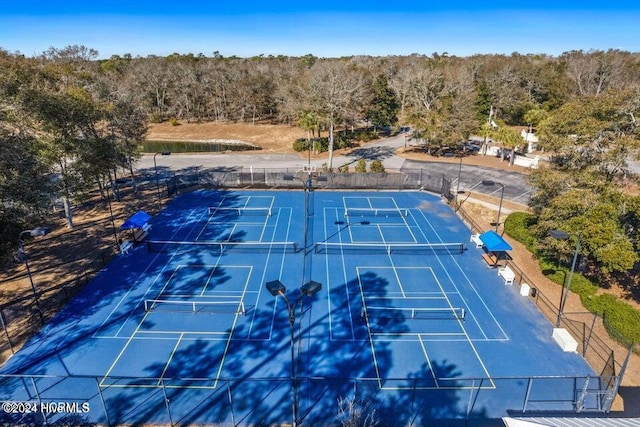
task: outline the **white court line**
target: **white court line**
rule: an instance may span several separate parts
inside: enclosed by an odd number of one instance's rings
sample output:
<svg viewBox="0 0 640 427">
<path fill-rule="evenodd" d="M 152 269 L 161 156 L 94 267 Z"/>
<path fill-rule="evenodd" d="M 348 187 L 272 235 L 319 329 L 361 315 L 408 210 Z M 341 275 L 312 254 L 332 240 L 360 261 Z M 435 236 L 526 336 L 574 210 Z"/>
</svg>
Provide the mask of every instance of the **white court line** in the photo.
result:
<svg viewBox="0 0 640 427">
<path fill-rule="evenodd" d="M 332 341 L 334 341 L 333 332 L 333 319 L 331 315 L 331 285 L 329 272 L 333 270 L 329 263 L 330 258 L 327 254 L 325 257 L 325 262 L 326 282 L 329 289 L 328 293 L 328 307 L 327 305 L 328 313 L 330 337 Z M 329 237 L 327 226 L 328 220 L 331 215 L 327 215 L 327 210 L 332 211 L 335 215 L 336 221 L 340 221 L 341 217 L 340 218 L 339 208 L 325 208 L 323 211 L 323 218 L 324 234 L 325 242 Z M 341 255 L 342 272 L 345 285 L 345 290 L 347 301 L 350 301 L 349 289 L 347 285 L 348 281 L 345 258 L 344 260 L 344 252 Z M 353 317 L 351 309 L 351 304 L 347 304 L 348 316 L 350 327 L 351 339 L 354 339 L 355 335 L 353 321 Z M 342 243 L 341 225 L 336 224 L 339 240 Z"/>
<path fill-rule="evenodd" d="M 452 258 L 453 263 L 457 266 L 459 272 L 465 279 L 468 285 L 473 291 L 481 302 L 485 310 L 493 320 L 495 324 L 499 329 L 505 338 L 508 339 L 508 336 L 502 327 L 489 308 L 484 300 L 481 296 L 464 270 L 460 266 L 458 262 L 453 255 L 447 255 Z M 439 255 L 435 255 L 446 276 L 447 276 L 453 287 L 457 291 L 465 306 L 469 307 L 466 300 L 451 276 L 449 270 L 444 267 Z M 470 309 L 467 315 L 471 315 L 486 340 L 489 338 L 482 327 L 481 324 Z M 420 212 L 427 223 L 442 243 L 442 240 L 422 210 Z M 423 232 L 424 237 L 428 240 Z"/>
<path fill-rule="evenodd" d="M 147 272 L 162 254 L 158 253 L 149 263 L 145 269 L 138 277 L 138 278 L 121 298 L 114 308 L 110 312 L 98 328 L 97 331 L 102 329 L 113 315 L 125 301 L 129 299 L 128 297 L 137 286 L 140 280 L 147 278 Z M 168 267 L 170 261 L 175 256 L 175 252 L 170 258 L 169 261 L 164 264 L 160 272 L 148 287 L 146 292 L 143 294 L 142 299 L 138 300 L 138 304 L 142 301 L 151 288 Z M 121 331 L 136 311 L 135 307 L 130 310 L 130 312 L 126 319 L 124 319 L 114 335 L 114 337 L 117 337 Z M 174 237 L 188 221 L 184 221 L 180 227 L 173 233 L 171 237 Z M 195 214 L 197 213 L 197 209 L 195 207 L 187 216 L 187 220 Z M 195 230 L 195 225 L 188 234 L 188 235 Z"/>
<path fill-rule="evenodd" d="M 468 341 L 471 348 L 485 373 L 488 378 L 492 378 L 488 371 L 474 344 L 472 339 L 468 335 L 466 329 L 462 325 L 462 329 L 467 336 Z M 442 263 L 440 256 L 436 254 L 435 256 L 454 287 L 459 291 L 449 273 Z M 439 235 L 430 222 L 425 216 L 423 211 L 420 211 L 422 214 L 425 220 L 440 241 L 443 242 Z M 475 321 L 482 332 L 485 338 L 488 338 L 484 331 L 477 320 Z M 463 302 L 468 309 L 468 305 L 462 294 L 458 293 Z M 458 263 L 456 259 L 451 260 L 457 265 L 459 270 L 462 270 Z M 434 275 L 439 286 L 442 290 L 442 286 L 436 275 Z M 496 320 L 493 316 L 493 313 L 485 306 L 485 307 L 494 320 Z M 496 321 L 496 323 L 502 331 L 501 325 Z M 423 232 L 424 237 L 428 240 L 426 236 Z M 491 381 L 493 386 L 495 385 L 491 379 Z M 449 257 L 453 257 L 453 255 L 448 255 Z M 484 301 L 478 296 L 484 304 Z"/>
<path fill-rule="evenodd" d="M 185 335 L 228 335 L 227 341 L 220 364 L 214 386 L 184 386 L 174 387 L 168 386 L 168 388 L 202 388 L 207 389 L 212 388 L 216 388 L 217 384 L 228 350 L 238 319 L 237 313 L 229 331 L 224 333 L 218 332 L 191 332 L 185 331 L 181 332 L 173 352 L 166 365 L 168 366 L 175 350 Z M 137 338 L 136 335 L 150 313 L 145 313 L 142 319 L 133 332 L 129 337 L 117 337 L 124 326 L 130 319 L 136 309 L 134 308 L 118 330 L 115 337 L 126 340 L 126 342 L 112 363 L 100 382 L 100 387 L 105 386 L 104 380 L 108 377 L 118 363 L 122 356 L 133 340 L 138 339 L 161 339 L 165 340 L 169 338 L 157 338 L 143 337 Z M 149 286 L 139 302 L 145 299 L 145 297 L 151 290 L 154 284 L 171 263 L 171 260 L 176 256 L 177 252 L 175 252 L 164 265 L 160 273 L 156 277 L 151 285 Z M 98 330 L 102 327 L 116 310 L 127 298 L 126 298 L 136 286 L 138 281 L 131 287 L 116 306 L 110 313 Z M 178 333 L 174 331 L 144 331 L 143 334 L 157 333 L 158 335 L 165 334 L 170 334 L 174 335 Z M 162 289 L 163 291 L 167 287 L 169 282 L 179 267 L 176 267 Z M 146 272 L 161 254 L 158 254 L 140 276 L 143 277 Z M 137 385 L 127 385 L 123 386 L 113 385 L 107 385 L 110 387 L 138 387 Z M 243 300 L 245 291 L 246 292 L 251 272 L 250 272 L 243 291 Z M 195 207 L 187 217 L 188 220 L 197 212 Z M 198 234 L 199 236 L 209 222 L 209 218 Z M 196 224 L 187 235 L 195 231 L 197 224 Z M 182 229 L 182 225 L 172 236 L 174 236 Z M 281 270 L 284 268 L 284 255 Z M 142 385 L 140 387 L 148 387 L 150 386 Z M 186 221 L 182 224 L 185 224 L 189 221 Z M 177 338 L 171 337 L 172 340 Z M 208 209 L 205 213 L 208 214 Z M 216 266 L 219 264 L 216 261 Z M 220 257 L 217 258 L 219 262 Z"/>
<path fill-rule="evenodd" d="M 403 288 L 401 283 L 400 278 L 395 267 L 392 257 L 390 253 L 387 253 L 387 255 L 397 282 L 403 298 L 404 297 L 407 296 L 406 295 Z M 387 244 L 382 233 L 379 228 L 379 231 L 382 238 L 383 244 Z M 358 276 L 359 274 L 359 268 L 358 270 Z"/>
<path fill-rule="evenodd" d="M 467 340 L 473 351 L 482 369 L 485 372 L 486 376 L 490 378 L 490 375 L 484 363 L 476 349 L 465 328 L 462 319 L 457 319 L 456 322 L 458 322 L 463 334 L 466 336 Z M 437 284 L 445 298 L 450 308 L 453 308 L 453 306 L 436 275 L 432 270 L 432 274 Z M 379 377 L 379 370 L 377 364 L 377 359 L 375 355 L 375 348 L 372 342 L 372 349 L 375 367 L 376 372 Z M 391 254 L 388 254 L 389 258 L 393 268 L 399 284 L 402 288 L 401 282 L 393 262 Z M 420 212 L 424 218 L 427 223 L 438 237 L 439 238 L 438 234 L 433 227 L 424 214 L 424 213 L 421 209 Z M 371 334 L 370 325 L 367 317 L 365 317 L 370 337 L 371 339 Z M 446 271 L 443 265 L 439 255 L 435 254 L 436 257 L 441 266 Z M 420 226 L 419 229 L 423 235 L 426 241 L 429 241 Z M 466 302 L 460 293 L 458 291 L 458 294 L 468 308 Z M 364 292 L 361 282 L 359 280 L 361 292 Z M 363 305 L 363 306 L 366 311 L 366 305 Z M 457 264 L 458 265 L 456 260 L 452 260 Z M 486 339 L 486 334 L 483 333 Z M 449 279 L 453 282 L 449 276 Z M 379 382 L 381 381 L 379 378 Z M 364 300 L 364 293 L 363 298 Z"/>
<path fill-rule="evenodd" d="M 402 217 L 404 224 L 407 228 L 412 238 L 414 243 L 417 243 L 418 241 L 413 233 L 410 226 L 409 225 L 406 217 L 404 216 L 402 216 Z M 397 203 L 396 204 L 395 198 L 392 198 L 394 205 L 396 209 L 400 210 L 400 208 Z M 411 209 L 406 209 L 410 212 L 411 212 Z"/>
<path fill-rule="evenodd" d="M 278 228 L 280 218 L 287 219 L 284 215 L 279 215 L 286 209 L 289 213 L 289 217 L 287 223 L 287 229 L 285 237 L 285 241 L 289 241 L 289 237 L 291 233 L 291 227 L 293 212 L 293 208 L 281 208 L 277 217 L 276 220 L 271 237 L 272 241 Z M 264 264 L 265 268 L 262 268 L 262 276 L 260 280 L 260 284 L 265 283 L 266 279 L 267 270 L 266 266 L 268 265 L 272 254 L 271 249 L 267 254 Z M 285 269 L 285 261 L 287 257 L 285 253 L 281 253 L 281 260 L 278 278 L 281 278 Z M 251 336 L 255 319 L 257 315 L 257 310 L 254 310 L 251 318 L 246 336 Z M 267 339 L 271 339 L 272 331 L 274 326 L 276 305 L 274 302 L 274 312 L 272 317 L 272 321 L 269 334 Z M 260 286 L 256 298 L 256 304 L 259 300 L 264 290 L 264 286 Z"/>
<path fill-rule="evenodd" d="M 260 240 L 262 241 L 266 233 L 266 231 L 270 218 L 271 217 L 267 217 L 264 222 L 263 224 L 262 231 L 260 234 Z M 274 207 L 275 198 L 274 196 L 270 196 L 269 210 L 273 216 L 274 210 L 273 205 Z M 276 217 L 276 225 L 277 223 L 278 217 Z M 279 217 L 279 213 L 278 211 L 278 215 Z M 263 197 L 265 196 L 260 196 Z"/>
<path fill-rule="evenodd" d="M 167 370 L 182 340 L 183 336 L 181 333 L 179 337 L 176 341 L 176 343 L 170 354 L 159 378 L 158 381 L 157 385 L 160 386 L 162 385 L 162 381 Z"/>
<path fill-rule="evenodd" d="M 128 347 L 133 341 L 133 338 L 138 330 L 140 329 L 146 318 L 151 312 L 146 312 L 141 320 L 131 335 L 127 340 L 125 344 L 115 358 L 105 374 L 104 375 L 100 382 L 101 388 L 105 379 L 109 377 L 111 373 Z"/>
<path fill-rule="evenodd" d="M 435 384 L 438 385 L 437 379 L 427 350 L 423 340 L 422 340 L 421 336 L 418 336 L 418 340 L 424 356 L 430 371 L 432 374 L 433 379 Z"/>
</svg>

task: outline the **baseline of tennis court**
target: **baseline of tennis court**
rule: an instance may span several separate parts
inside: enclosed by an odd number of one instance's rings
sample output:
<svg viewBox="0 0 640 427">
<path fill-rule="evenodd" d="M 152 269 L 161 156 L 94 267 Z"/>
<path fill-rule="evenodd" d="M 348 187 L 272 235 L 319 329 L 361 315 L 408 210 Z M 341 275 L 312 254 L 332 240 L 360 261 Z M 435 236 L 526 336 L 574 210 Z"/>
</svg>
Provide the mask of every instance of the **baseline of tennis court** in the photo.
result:
<svg viewBox="0 0 640 427">
<path fill-rule="evenodd" d="M 420 192 L 229 191 L 198 191 L 177 196 L 155 219 L 147 241 L 111 262 L 76 298 L 3 366 L 0 372 L 0 401 L 68 402 L 88 405 L 88 411 L 26 414 L 0 413 L 0 423 L 272 425 L 290 423 L 293 398 L 300 424 L 336 424 L 337 400 L 350 397 L 375 410 L 382 425 L 404 420 L 415 425 L 428 425 L 435 420 L 501 417 L 522 406 L 523 396 L 537 405 L 567 410 L 582 382 L 572 378 L 596 375 L 578 354 L 563 352 L 551 339 L 552 326 L 514 286 L 508 286 L 483 262 L 480 249 L 468 245 L 470 231 L 438 196 Z M 286 286 L 273 294 L 264 285 L 269 282 Z M 554 378 L 528 386 L 527 379 L 540 376 Z M 300 292 L 309 284 L 321 286 L 319 293 Z"/>
</svg>

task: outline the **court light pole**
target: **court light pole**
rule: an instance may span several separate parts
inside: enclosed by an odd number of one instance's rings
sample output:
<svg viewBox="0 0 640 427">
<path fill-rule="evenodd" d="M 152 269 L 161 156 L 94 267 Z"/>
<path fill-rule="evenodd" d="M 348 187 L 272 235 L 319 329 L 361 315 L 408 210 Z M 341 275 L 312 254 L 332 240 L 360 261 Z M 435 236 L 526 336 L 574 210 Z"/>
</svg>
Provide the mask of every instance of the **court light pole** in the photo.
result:
<svg viewBox="0 0 640 427">
<path fill-rule="evenodd" d="M 165 151 L 161 152 L 156 152 L 153 156 L 154 167 L 156 184 L 157 188 L 158 206 L 160 210 L 161 208 L 161 195 L 160 190 L 158 173 L 156 160 L 156 156 L 159 154 L 166 156 L 171 155 L 171 151 Z"/>
<path fill-rule="evenodd" d="M 44 318 L 32 276 L 28 260 L 28 256 L 25 250 L 24 245 L 23 236 L 30 235 L 28 236 L 35 237 L 44 236 L 50 232 L 50 229 L 46 227 L 39 227 L 34 229 L 26 230 L 22 231 L 19 235 L 19 251 L 21 256 L 24 260 L 27 273 L 30 283 L 36 306 L 40 320 L 42 325 L 44 325 Z"/>
<path fill-rule="evenodd" d="M 569 275 L 566 285 L 562 287 L 561 294 L 561 298 L 558 311 L 558 315 L 556 323 L 556 327 L 560 327 L 562 316 L 571 285 L 573 274 L 575 270 L 578 255 L 581 248 L 581 242 L 578 234 L 571 233 L 561 230 L 551 230 L 548 235 L 557 240 L 568 240 L 572 236 L 576 239 L 576 244 Z"/>
<path fill-rule="evenodd" d="M 460 181 L 461 177 L 462 163 L 463 157 L 461 154 L 460 157 L 458 172 L 458 175 L 456 188 L 455 201 L 456 211 L 458 208 L 458 197 L 460 193 Z"/>
<path fill-rule="evenodd" d="M 301 178 L 294 175 L 287 174 L 283 175 L 282 179 L 286 181 L 291 181 L 296 180 L 300 181 L 303 185 L 304 193 L 304 215 L 305 219 L 304 224 L 304 237 L 303 248 L 306 254 L 308 243 L 309 225 L 308 223 L 311 215 L 310 200 L 310 195 L 313 190 L 313 178 L 311 170 L 309 168 L 307 180 Z M 316 179 L 318 181 L 326 181 L 326 177 L 321 176 L 317 176 Z"/>
<path fill-rule="evenodd" d="M 265 287 L 274 297 L 281 296 L 285 302 L 287 307 L 290 333 L 291 378 L 292 408 L 292 426 L 297 427 L 298 413 L 297 384 L 296 358 L 295 355 L 295 311 L 298 304 L 300 304 L 305 296 L 312 297 L 321 290 L 322 284 L 314 281 L 310 281 L 301 286 L 300 291 L 300 295 L 291 303 L 286 295 L 286 286 L 279 280 L 266 282 Z"/>
<path fill-rule="evenodd" d="M 482 180 L 482 185 L 488 186 L 492 186 L 499 185 L 501 188 L 501 193 L 498 212 L 496 221 L 495 226 L 495 230 L 497 234 L 498 230 L 500 224 L 500 220 L 501 212 L 504 196 L 504 188 L 505 188 L 504 184 L 490 180 Z"/>
</svg>

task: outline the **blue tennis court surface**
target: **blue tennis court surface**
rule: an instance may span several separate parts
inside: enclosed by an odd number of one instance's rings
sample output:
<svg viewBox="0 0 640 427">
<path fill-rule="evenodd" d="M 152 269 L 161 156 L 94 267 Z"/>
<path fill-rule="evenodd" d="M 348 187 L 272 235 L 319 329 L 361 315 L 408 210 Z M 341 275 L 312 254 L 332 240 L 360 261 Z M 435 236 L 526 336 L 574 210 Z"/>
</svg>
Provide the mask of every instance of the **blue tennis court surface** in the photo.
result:
<svg viewBox="0 0 640 427">
<path fill-rule="evenodd" d="M 291 423 L 294 398 L 299 423 L 307 425 L 338 424 L 338 399 L 347 398 L 376 416 L 382 425 L 431 425 L 442 420 L 495 419 L 516 411 L 543 409 L 570 410 L 583 383 L 571 377 L 597 376 L 578 354 L 565 352 L 551 339 L 552 325 L 515 286 L 507 286 L 483 260 L 481 249 L 469 244 L 470 231 L 438 196 L 419 192 L 311 192 L 295 191 L 199 191 L 178 196 L 154 219 L 147 242 L 116 258 L 67 307 L 1 369 L 0 400 L 39 403 L 38 410 L 24 415 L 1 413 L 1 422 L 133 424 L 182 424 L 266 425 Z M 274 280 L 286 285 L 286 298 L 272 295 L 264 286 Z M 302 295 L 299 288 L 311 281 L 323 286 L 314 296 Z M 59 411 L 40 410 L 45 403 L 68 403 Z"/>
</svg>

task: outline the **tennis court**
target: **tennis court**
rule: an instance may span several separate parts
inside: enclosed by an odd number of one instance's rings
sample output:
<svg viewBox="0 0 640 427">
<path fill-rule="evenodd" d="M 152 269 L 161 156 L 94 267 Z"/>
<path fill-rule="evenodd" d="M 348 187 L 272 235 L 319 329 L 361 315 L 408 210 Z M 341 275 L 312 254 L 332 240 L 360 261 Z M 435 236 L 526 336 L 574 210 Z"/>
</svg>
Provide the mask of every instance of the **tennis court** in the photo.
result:
<svg viewBox="0 0 640 427">
<path fill-rule="evenodd" d="M 0 401 L 23 402 L 0 413 L 0 422 L 50 423 L 275 425 L 297 423 L 305 425 L 338 424 L 339 399 L 348 399 L 386 425 L 447 425 L 500 418 L 514 412 L 542 410 L 574 411 L 577 394 L 595 386 L 586 378 L 598 376 L 577 353 L 565 352 L 551 339 L 553 326 L 515 286 L 507 286 L 482 259 L 482 249 L 467 244 L 471 232 L 439 196 L 422 192 L 341 192 L 301 191 L 197 191 L 177 196 L 153 222 L 147 241 L 113 261 L 56 318 L 1 368 Z M 287 288 L 267 289 L 266 283 Z"/>
</svg>

